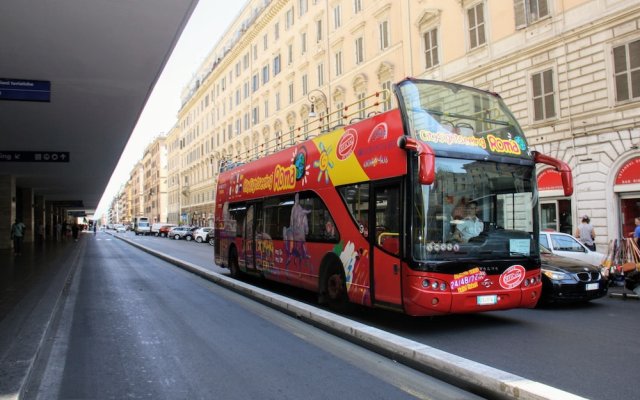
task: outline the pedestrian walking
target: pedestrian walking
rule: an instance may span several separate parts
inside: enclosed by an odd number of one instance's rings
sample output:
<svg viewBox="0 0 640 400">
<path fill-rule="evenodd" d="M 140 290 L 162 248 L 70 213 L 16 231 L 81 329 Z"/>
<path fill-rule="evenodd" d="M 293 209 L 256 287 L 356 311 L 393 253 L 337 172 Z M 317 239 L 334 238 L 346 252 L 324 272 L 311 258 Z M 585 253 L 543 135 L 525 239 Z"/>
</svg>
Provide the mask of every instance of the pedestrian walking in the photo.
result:
<svg viewBox="0 0 640 400">
<path fill-rule="evenodd" d="M 71 228 L 72 232 L 73 239 L 77 242 L 78 240 L 79 227 L 77 223 L 74 222 Z"/>
<path fill-rule="evenodd" d="M 14 244 L 14 255 L 21 255 L 22 243 L 23 243 L 24 235 L 26 229 L 26 225 L 22 223 L 19 219 L 16 218 L 14 223 L 11 228 L 11 238 Z"/>
<path fill-rule="evenodd" d="M 581 223 L 577 226 L 575 237 L 581 242 L 588 248 L 593 251 L 597 250 L 594 241 L 596 237 L 594 227 L 590 223 L 590 219 L 587 214 L 582 216 Z"/>
<path fill-rule="evenodd" d="M 56 224 L 55 228 L 56 230 L 56 241 L 61 241 L 62 228 L 62 224 L 58 221 Z"/>
</svg>

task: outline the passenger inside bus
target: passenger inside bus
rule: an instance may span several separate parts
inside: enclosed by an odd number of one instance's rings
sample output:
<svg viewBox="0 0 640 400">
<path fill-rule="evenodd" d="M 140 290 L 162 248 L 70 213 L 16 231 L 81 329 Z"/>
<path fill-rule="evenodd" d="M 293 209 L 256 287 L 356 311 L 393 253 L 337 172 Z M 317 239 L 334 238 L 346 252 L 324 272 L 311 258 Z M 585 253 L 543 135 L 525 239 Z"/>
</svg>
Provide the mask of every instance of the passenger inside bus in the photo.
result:
<svg viewBox="0 0 640 400">
<path fill-rule="evenodd" d="M 454 240 L 466 243 L 472 238 L 480 235 L 484 228 L 484 224 L 480 218 L 477 215 L 478 204 L 474 201 L 466 203 L 464 219 L 456 221 L 456 228 L 454 234 Z"/>
</svg>

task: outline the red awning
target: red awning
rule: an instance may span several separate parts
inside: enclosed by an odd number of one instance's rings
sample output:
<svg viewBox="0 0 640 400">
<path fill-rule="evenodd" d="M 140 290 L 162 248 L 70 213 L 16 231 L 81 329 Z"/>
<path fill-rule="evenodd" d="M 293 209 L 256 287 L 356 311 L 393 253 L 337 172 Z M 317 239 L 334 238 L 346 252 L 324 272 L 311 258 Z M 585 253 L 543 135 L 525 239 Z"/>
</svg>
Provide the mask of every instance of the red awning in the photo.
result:
<svg viewBox="0 0 640 400">
<path fill-rule="evenodd" d="M 615 183 L 616 185 L 625 184 L 635 184 L 640 183 L 640 157 L 629 160 L 620 168 L 616 177 Z"/>
<path fill-rule="evenodd" d="M 555 170 L 551 169 L 546 169 L 539 174 L 537 179 L 538 183 L 538 189 L 542 191 L 543 190 L 563 190 L 563 186 L 561 177 L 560 173 Z"/>
</svg>

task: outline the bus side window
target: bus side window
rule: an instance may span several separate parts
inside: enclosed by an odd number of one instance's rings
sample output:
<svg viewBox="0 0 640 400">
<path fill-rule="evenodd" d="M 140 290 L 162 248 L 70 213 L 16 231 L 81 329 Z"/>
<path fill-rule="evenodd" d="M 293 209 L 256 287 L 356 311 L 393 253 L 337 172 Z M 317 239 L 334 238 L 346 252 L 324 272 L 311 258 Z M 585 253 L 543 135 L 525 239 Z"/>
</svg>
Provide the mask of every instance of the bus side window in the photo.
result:
<svg viewBox="0 0 640 400">
<path fill-rule="evenodd" d="M 342 197 L 351 215 L 359 230 L 364 237 L 368 237 L 368 221 L 369 215 L 368 211 L 369 199 L 369 183 L 360 183 L 362 184 L 357 184 L 340 187 L 338 190 Z"/>
<path fill-rule="evenodd" d="M 400 251 L 399 230 L 400 232 L 400 191 L 398 183 L 392 185 L 377 187 L 375 189 L 375 201 L 376 207 L 375 212 L 376 218 L 376 244 L 394 255 L 398 255 Z"/>
</svg>

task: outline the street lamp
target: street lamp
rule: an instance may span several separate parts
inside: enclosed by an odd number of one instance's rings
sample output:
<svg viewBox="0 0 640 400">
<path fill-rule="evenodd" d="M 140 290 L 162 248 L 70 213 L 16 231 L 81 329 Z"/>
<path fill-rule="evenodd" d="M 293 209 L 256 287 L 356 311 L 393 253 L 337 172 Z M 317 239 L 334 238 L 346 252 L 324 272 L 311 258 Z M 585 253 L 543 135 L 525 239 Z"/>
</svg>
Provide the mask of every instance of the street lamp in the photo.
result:
<svg viewBox="0 0 640 400">
<path fill-rule="evenodd" d="M 328 114 L 328 100 L 326 95 L 319 89 L 314 89 L 308 93 L 308 99 L 311 104 L 311 108 L 309 114 L 309 118 L 315 118 L 317 115 L 315 111 L 315 102 L 319 100 L 323 100 L 326 107 Z"/>
</svg>

